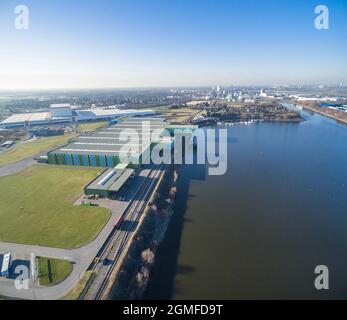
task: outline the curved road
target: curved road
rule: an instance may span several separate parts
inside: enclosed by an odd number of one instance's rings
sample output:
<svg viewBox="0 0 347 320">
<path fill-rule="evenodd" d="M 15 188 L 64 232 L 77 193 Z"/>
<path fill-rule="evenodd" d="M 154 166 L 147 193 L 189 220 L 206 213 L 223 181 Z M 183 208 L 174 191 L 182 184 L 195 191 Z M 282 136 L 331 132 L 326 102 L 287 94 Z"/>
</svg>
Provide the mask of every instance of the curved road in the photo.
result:
<svg viewBox="0 0 347 320">
<path fill-rule="evenodd" d="M 1 166 L 0 167 L 0 177 L 9 175 L 14 174 L 25 169 L 25 168 L 29 167 L 37 162 L 33 159 L 39 156 L 44 155 L 56 149 L 65 145 L 66 144 L 62 144 L 54 147 L 49 148 L 47 151 L 41 152 L 38 153 L 25 159 L 7 165 Z"/>
<path fill-rule="evenodd" d="M 36 163 L 33 156 L 29 158 L 25 159 L 18 162 L 0 167 L 0 177 L 9 175 L 14 174 Z"/>
<path fill-rule="evenodd" d="M 55 286 L 51 287 L 34 287 L 27 290 L 16 290 L 13 280 L 0 280 L 0 295 L 11 298 L 49 300 L 56 300 L 61 298 L 70 292 L 75 287 L 102 247 L 111 233 L 120 216 L 130 207 L 133 201 L 131 200 L 122 203 L 117 212 L 112 212 L 109 220 L 95 240 L 85 246 L 78 248 L 69 250 L 46 247 L 17 244 L 0 242 L 0 253 L 12 252 L 16 255 L 30 257 L 33 252 L 36 256 L 40 256 L 70 261 L 74 264 L 72 272 L 66 280 Z M 147 178 L 150 172 L 150 169 L 144 169 L 138 176 Z M 132 198 L 133 200 L 146 179 L 142 182 L 140 178 L 141 184 L 134 190 Z"/>
<path fill-rule="evenodd" d="M 65 295 L 70 292 L 72 288 L 76 285 L 91 263 L 113 229 L 114 225 L 117 221 L 120 215 L 113 213 L 105 226 L 96 239 L 87 245 L 80 248 L 69 250 L 46 247 L 17 244 L 0 242 L 0 253 L 12 252 L 19 256 L 26 256 L 30 257 L 33 252 L 36 256 L 40 256 L 71 261 L 73 264 L 73 268 L 72 272 L 66 280 L 54 287 L 35 287 L 29 290 L 17 290 L 14 286 L 14 282 L 6 280 L 4 281 L 0 281 L 0 295 L 12 298 L 50 300 L 56 300 L 61 298 Z M 125 210 L 127 206 L 125 202 L 123 210 Z"/>
</svg>

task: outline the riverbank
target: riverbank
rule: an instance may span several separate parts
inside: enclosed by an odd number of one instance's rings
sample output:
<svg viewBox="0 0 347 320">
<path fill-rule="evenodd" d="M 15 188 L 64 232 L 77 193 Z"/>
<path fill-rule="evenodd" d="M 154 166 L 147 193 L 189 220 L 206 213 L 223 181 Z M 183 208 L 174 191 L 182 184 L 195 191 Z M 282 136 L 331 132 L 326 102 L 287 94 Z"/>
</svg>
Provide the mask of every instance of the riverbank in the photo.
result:
<svg viewBox="0 0 347 320">
<path fill-rule="evenodd" d="M 134 237 L 134 241 L 130 245 L 127 256 L 124 261 L 113 284 L 108 297 L 115 300 L 122 299 L 142 299 L 150 278 L 151 270 L 155 262 L 156 253 L 161 243 L 164 239 L 166 231 L 171 219 L 173 213 L 172 206 L 174 202 L 176 191 L 175 187 L 177 178 L 177 172 L 174 166 L 168 166 L 165 171 L 161 181 L 158 187 L 155 191 L 154 196 L 147 211 L 143 215 L 143 221 L 139 223 L 139 228 Z"/>
<path fill-rule="evenodd" d="M 223 106 L 215 106 L 213 110 L 209 110 L 206 117 L 216 119 L 221 122 L 232 123 L 246 123 L 262 121 L 271 122 L 295 122 L 297 123 L 305 120 L 300 116 L 300 113 L 294 110 L 291 110 L 276 102 L 269 103 L 263 103 L 251 105 L 231 106 L 221 105 Z"/>
<path fill-rule="evenodd" d="M 320 107 L 315 105 L 311 105 L 307 103 L 306 104 L 301 102 L 295 101 L 294 103 L 297 105 L 303 108 L 317 113 L 335 120 L 346 125 L 347 125 L 347 113 L 342 111 L 334 110 L 328 108 Z M 287 102 L 289 103 L 293 103 L 294 102 Z"/>
</svg>

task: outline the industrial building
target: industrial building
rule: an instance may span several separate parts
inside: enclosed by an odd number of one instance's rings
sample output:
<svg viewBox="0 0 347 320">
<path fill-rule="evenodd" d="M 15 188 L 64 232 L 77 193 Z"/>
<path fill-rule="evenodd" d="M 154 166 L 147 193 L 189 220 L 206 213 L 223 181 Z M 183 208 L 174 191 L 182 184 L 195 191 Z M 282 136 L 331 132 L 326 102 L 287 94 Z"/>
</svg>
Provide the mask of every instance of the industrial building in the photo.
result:
<svg viewBox="0 0 347 320">
<path fill-rule="evenodd" d="M 33 126 L 46 125 L 50 124 L 54 121 L 51 119 L 51 115 L 50 112 L 41 112 L 37 113 L 32 113 L 16 114 L 11 116 L 0 123 L 1 127 L 10 129 L 11 128 L 30 126 Z"/>
<path fill-rule="evenodd" d="M 127 118 L 108 128 L 90 135 L 81 136 L 73 140 L 66 146 L 53 151 L 48 154 L 48 163 L 57 165 L 82 166 L 107 167 L 113 168 L 122 162 L 122 156 L 128 157 L 128 163 L 133 166 L 144 163 L 144 157 L 148 157 L 150 149 L 153 145 L 160 143 L 164 143 L 166 147 L 172 148 L 173 139 L 169 137 L 160 137 L 160 133 L 169 127 L 163 118 Z M 130 149 L 124 150 L 126 144 Z M 156 134 L 154 138 L 154 131 Z"/>
<path fill-rule="evenodd" d="M 50 106 L 50 110 L 51 116 L 53 118 L 59 119 L 60 118 L 71 118 L 72 116 L 72 108 L 70 104 L 53 104 Z"/>
<path fill-rule="evenodd" d="M 7 149 L 14 145 L 15 143 L 16 142 L 10 140 L 5 142 L 0 145 L 0 149 Z"/>
<path fill-rule="evenodd" d="M 89 109 L 79 109 L 68 104 L 52 104 L 47 112 L 26 113 L 13 115 L 1 122 L 0 126 L 4 128 L 9 128 L 39 126 L 43 126 L 67 123 L 102 121 L 110 121 L 121 117 L 136 116 L 154 116 L 156 111 L 139 109 L 140 110 L 131 109 L 121 110 L 113 106 L 109 107 L 96 107 Z"/>
<path fill-rule="evenodd" d="M 107 128 L 96 132 L 90 135 L 85 135 L 72 139 L 68 145 L 49 152 L 44 158 L 36 160 L 41 160 L 53 165 L 100 167 L 106 168 L 102 174 L 87 185 L 84 190 L 86 195 L 97 195 L 103 198 L 108 198 L 112 195 L 116 195 L 124 186 L 131 176 L 133 176 L 137 167 L 142 165 L 151 163 L 151 150 L 156 146 L 160 146 L 159 150 L 172 150 L 174 142 L 173 134 L 177 131 L 187 131 L 192 132 L 198 128 L 197 126 L 170 125 L 162 118 L 156 117 L 146 118 L 129 117 L 121 120 Z"/>
<path fill-rule="evenodd" d="M 115 107 L 94 107 L 94 108 L 83 110 L 78 109 L 74 109 L 72 119 L 73 122 L 79 122 L 102 121 L 111 121 L 111 120 L 123 117 L 133 117 L 152 116 L 156 115 L 156 111 L 149 109 L 119 109 Z"/>
<path fill-rule="evenodd" d="M 123 186 L 134 173 L 135 169 L 123 168 L 117 168 L 112 169 L 107 169 L 100 175 L 94 180 L 86 186 L 84 191 L 86 195 L 98 195 L 104 198 L 106 198 L 113 194 L 115 194 L 120 191 Z"/>
<path fill-rule="evenodd" d="M 56 128 L 40 127 L 36 127 L 34 128 L 29 130 L 29 133 L 30 137 L 48 137 L 55 136 L 64 135 L 64 129 L 60 128 Z"/>
</svg>

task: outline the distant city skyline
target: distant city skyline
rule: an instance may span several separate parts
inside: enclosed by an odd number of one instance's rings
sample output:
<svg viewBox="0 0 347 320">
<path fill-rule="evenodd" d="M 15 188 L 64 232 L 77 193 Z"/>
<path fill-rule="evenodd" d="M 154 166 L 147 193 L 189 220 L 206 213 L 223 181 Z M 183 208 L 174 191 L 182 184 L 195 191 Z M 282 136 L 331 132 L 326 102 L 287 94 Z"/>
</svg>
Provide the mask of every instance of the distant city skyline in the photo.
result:
<svg viewBox="0 0 347 320">
<path fill-rule="evenodd" d="M 271 0 L 256 1 L 246 0 L 223 0 L 217 1 L 174 0 L 170 1 L 150 0 L 77 0 L 73 1 L 61 0 L 40 1 L 36 0 L 2 0 L 0 4 L 0 90 L 119 88 L 202 87 L 221 86 L 319 84 L 325 85 L 347 83 L 347 45 L 346 41 L 347 27 L 347 2 L 343 0 L 328 0 L 323 3 L 329 7 L 330 21 L 329 30 L 317 30 L 314 26 L 314 8 L 322 3 L 318 0 L 285 0 L 281 1 Z M 15 15 L 14 10 L 19 3 L 29 7 L 30 26 L 28 30 L 16 30 L 14 26 Z"/>
</svg>

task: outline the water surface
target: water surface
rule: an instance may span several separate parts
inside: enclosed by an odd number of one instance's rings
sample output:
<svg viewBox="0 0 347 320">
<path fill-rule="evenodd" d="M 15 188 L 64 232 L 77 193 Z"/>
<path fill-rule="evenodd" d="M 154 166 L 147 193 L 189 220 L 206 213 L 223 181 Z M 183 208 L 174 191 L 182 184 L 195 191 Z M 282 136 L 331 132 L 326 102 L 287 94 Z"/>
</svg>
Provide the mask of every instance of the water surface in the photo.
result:
<svg viewBox="0 0 347 320">
<path fill-rule="evenodd" d="M 223 176 L 208 176 L 206 168 L 199 166 L 183 166 L 180 175 L 175 212 L 165 240 L 160 248 L 146 298 L 158 299 L 296 299 L 347 298 L 347 126 L 320 115 L 303 111 L 302 115 L 308 120 L 300 124 L 282 123 L 262 123 L 250 126 L 238 125 L 229 128 L 228 173 Z M 328 265 L 330 272 L 330 291 L 318 291 L 314 288 L 315 266 Z"/>
</svg>

